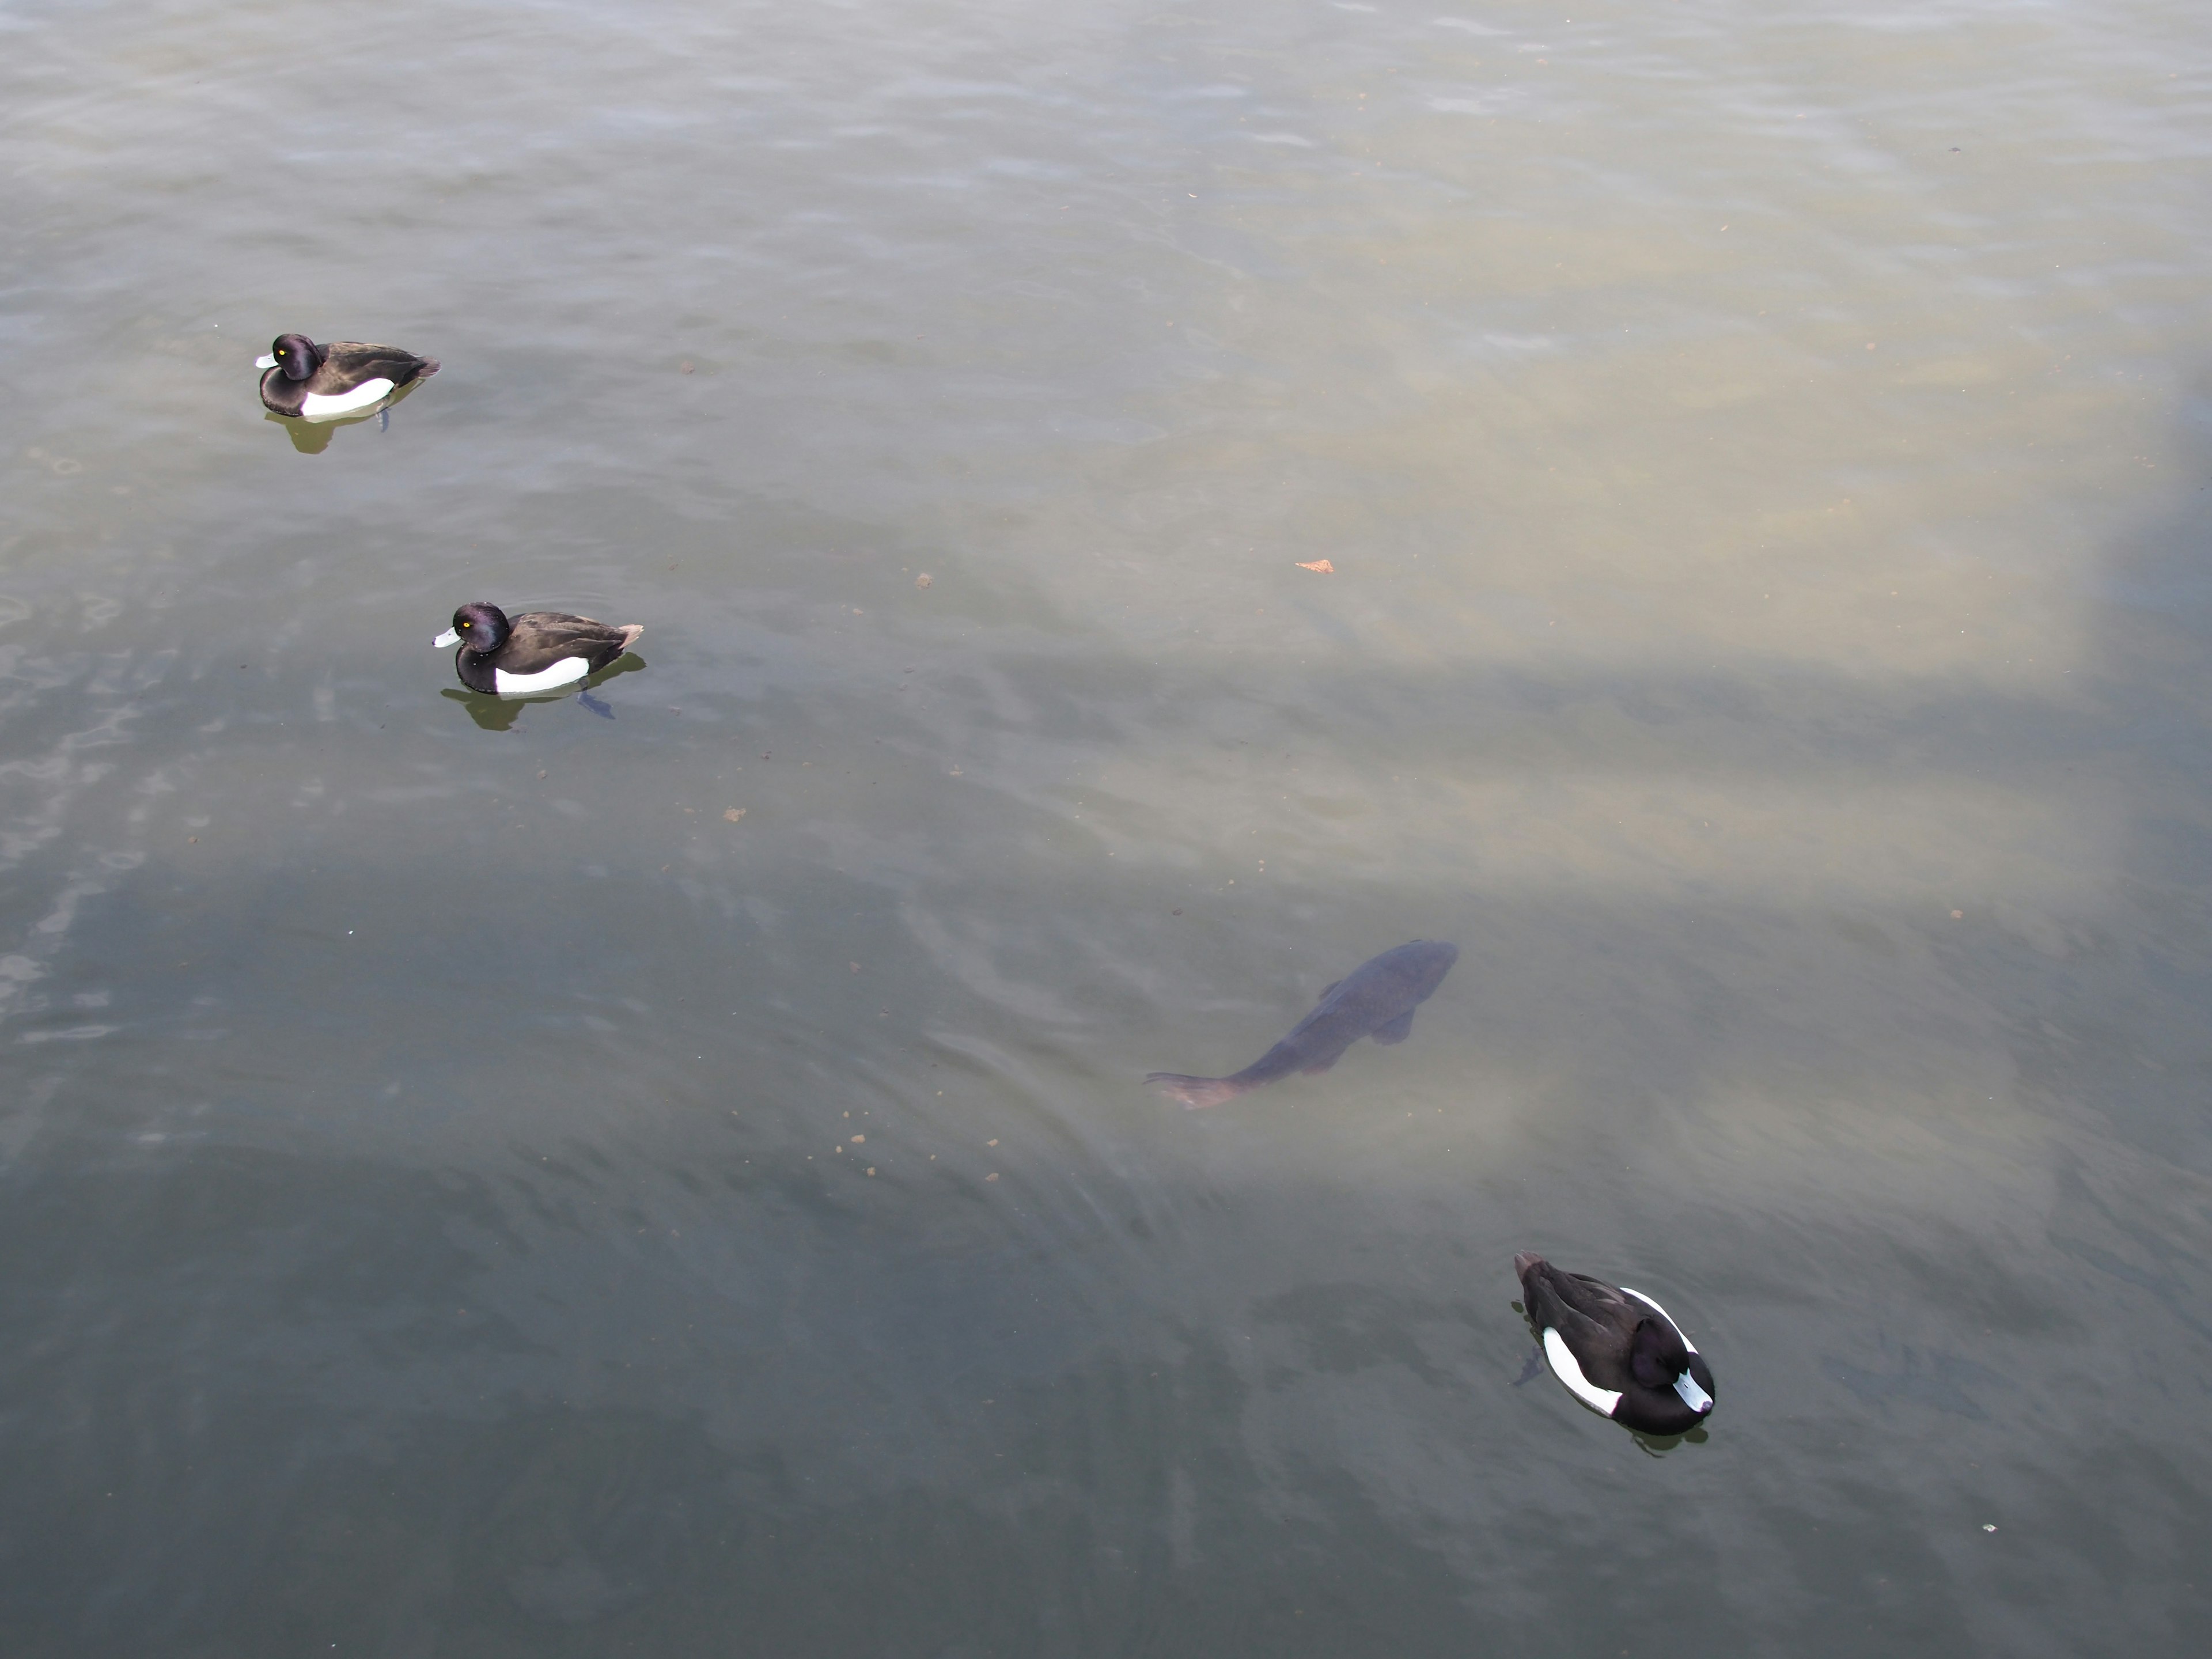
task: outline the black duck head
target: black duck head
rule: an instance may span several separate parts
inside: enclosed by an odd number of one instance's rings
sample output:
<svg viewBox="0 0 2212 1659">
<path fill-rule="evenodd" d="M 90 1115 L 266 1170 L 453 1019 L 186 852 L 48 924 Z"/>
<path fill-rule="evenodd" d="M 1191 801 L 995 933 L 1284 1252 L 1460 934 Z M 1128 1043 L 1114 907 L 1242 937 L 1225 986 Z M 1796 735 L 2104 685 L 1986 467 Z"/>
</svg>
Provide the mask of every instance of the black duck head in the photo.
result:
<svg viewBox="0 0 2212 1659">
<path fill-rule="evenodd" d="M 308 379 L 322 363 L 324 355 L 313 341 L 304 335 L 291 333 L 279 336 L 273 341 L 270 356 L 258 366 L 280 368 L 288 380 L 297 382 Z"/>
<path fill-rule="evenodd" d="M 1712 1400 L 1691 1373 L 1691 1354 L 1677 1332 L 1667 1322 L 1648 1316 L 1639 1321 L 1631 1337 L 1629 1366 L 1638 1385 L 1655 1391 L 1670 1390 L 1679 1395 L 1686 1405 L 1702 1414 L 1711 1410 Z"/>
<path fill-rule="evenodd" d="M 487 653 L 497 651 L 507 641 L 511 630 L 507 617 L 497 606 L 483 602 L 471 602 L 459 606 L 453 614 L 451 630 L 433 641 L 435 647 L 459 645 L 473 653 Z"/>
</svg>

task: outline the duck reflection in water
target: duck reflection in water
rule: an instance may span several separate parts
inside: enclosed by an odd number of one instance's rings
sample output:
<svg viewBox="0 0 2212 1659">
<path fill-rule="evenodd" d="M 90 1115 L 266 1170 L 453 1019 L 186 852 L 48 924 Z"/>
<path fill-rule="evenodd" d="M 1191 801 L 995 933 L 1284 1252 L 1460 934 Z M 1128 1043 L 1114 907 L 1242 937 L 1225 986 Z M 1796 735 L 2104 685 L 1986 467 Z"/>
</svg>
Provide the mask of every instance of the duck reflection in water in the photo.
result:
<svg viewBox="0 0 2212 1659">
<path fill-rule="evenodd" d="M 644 659 L 628 653 L 582 683 L 554 692 L 526 696 L 503 696 L 451 688 L 442 689 L 441 697 L 460 704 L 480 729 L 495 732 L 511 731 L 525 708 L 535 704 L 558 702 L 574 699 L 592 713 L 609 720 L 617 719 L 612 707 L 592 696 L 592 691 L 614 678 L 647 667 Z"/>
<path fill-rule="evenodd" d="M 1663 1457 L 1684 1444 L 1704 1445 L 1711 1438 L 1707 1429 L 1701 1425 L 1682 1432 L 1662 1434 L 1623 1425 L 1631 1438 L 1645 1455 L 1656 1458 Z M 1540 1342 L 1529 1355 L 1520 1375 L 1511 1386 L 1518 1388 L 1549 1373 L 1547 1354 Z M 1511 1304 L 1515 1313 L 1526 1315 L 1525 1304 L 1516 1301 Z"/>
<path fill-rule="evenodd" d="M 1457 946 L 1449 943 L 1419 940 L 1382 952 L 1324 991 L 1316 1008 L 1254 1064 L 1228 1077 L 1206 1078 L 1165 1073 L 1152 1073 L 1145 1081 L 1191 1110 L 1212 1106 L 1296 1073 L 1316 1073 L 1328 1071 L 1354 1042 L 1370 1036 L 1381 1046 L 1402 1042 L 1410 1033 L 1415 1009 L 1434 993 L 1457 959 Z"/>
<path fill-rule="evenodd" d="M 320 454 L 329 447 L 332 436 L 337 429 L 375 419 L 381 430 L 388 429 L 389 411 L 413 393 L 422 383 L 418 380 L 404 385 L 370 406 L 343 416 L 315 419 L 264 412 L 264 420 L 285 430 L 298 453 Z"/>
</svg>

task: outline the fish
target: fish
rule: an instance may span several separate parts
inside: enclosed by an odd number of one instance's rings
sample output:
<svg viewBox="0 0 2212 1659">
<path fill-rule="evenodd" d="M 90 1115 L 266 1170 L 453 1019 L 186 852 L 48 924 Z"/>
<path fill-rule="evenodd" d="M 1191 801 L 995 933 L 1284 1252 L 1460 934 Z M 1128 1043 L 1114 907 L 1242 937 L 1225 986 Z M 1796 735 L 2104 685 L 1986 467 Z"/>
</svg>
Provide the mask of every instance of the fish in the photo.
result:
<svg viewBox="0 0 2212 1659">
<path fill-rule="evenodd" d="M 1379 1045 L 1399 1044 L 1410 1035 L 1414 1011 L 1435 992 L 1457 959 L 1458 947 L 1449 943 L 1418 939 L 1381 953 L 1326 989 L 1314 1009 L 1254 1064 L 1228 1077 L 1206 1078 L 1167 1073 L 1151 1073 L 1145 1081 L 1190 1109 L 1214 1106 L 1296 1073 L 1317 1073 L 1329 1070 L 1353 1042 L 1370 1036 Z"/>
</svg>

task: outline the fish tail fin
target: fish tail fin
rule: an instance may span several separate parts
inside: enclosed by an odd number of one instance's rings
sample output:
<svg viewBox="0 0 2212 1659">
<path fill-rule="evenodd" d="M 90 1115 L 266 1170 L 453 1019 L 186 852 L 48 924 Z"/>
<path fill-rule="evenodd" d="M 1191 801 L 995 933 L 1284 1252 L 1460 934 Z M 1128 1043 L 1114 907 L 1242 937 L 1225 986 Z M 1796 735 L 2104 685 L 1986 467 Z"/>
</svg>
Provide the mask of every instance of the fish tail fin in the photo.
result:
<svg viewBox="0 0 2212 1659">
<path fill-rule="evenodd" d="M 1197 1109 L 1222 1103 L 1247 1091 L 1248 1086 L 1226 1078 L 1203 1078 L 1165 1073 L 1149 1073 L 1145 1081 L 1190 1109 Z"/>
</svg>

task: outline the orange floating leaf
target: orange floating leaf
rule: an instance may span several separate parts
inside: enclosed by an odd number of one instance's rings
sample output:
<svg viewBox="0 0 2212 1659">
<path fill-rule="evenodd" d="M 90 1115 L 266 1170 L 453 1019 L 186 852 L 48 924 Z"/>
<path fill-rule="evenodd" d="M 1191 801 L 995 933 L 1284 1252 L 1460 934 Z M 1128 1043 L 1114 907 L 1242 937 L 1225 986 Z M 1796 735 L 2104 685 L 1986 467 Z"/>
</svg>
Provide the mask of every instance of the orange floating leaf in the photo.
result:
<svg viewBox="0 0 2212 1659">
<path fill-rule="evenodd" d="M 1310 562 L 1298 562 L 1297 567 L 1320 574 L 1335 574 L 1334 568 L 1331 561 L 1326 558 Z"/>
</svg>

